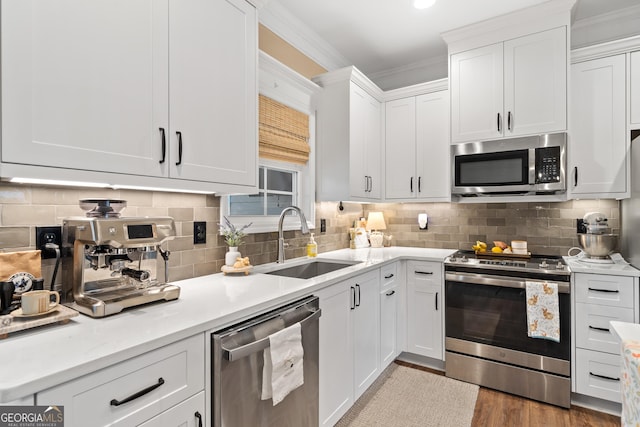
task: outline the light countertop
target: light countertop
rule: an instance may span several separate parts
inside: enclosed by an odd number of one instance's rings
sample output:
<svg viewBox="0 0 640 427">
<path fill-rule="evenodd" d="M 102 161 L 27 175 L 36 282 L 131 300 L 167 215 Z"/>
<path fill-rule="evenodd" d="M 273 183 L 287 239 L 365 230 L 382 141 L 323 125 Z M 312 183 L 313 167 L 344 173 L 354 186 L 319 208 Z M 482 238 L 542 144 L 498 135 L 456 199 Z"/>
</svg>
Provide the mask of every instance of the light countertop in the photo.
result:
<svg viewBox="0 0 640 427">
<path fill-rule="evenodd" d="M 625 260 L 620 260 L 612 264 L 592 263 L 581 260 L 577 257 L 564 256 L 563 258 L 573 273 L 585 273 L 622 276 L 640 277 L 640 271 L 624 261 Z"/>
<path fill-rule="evenodd" d="M 616 337 L 622 341 L 636 341 L 640 342 L 640 324 L 616 321 L 610 321 L 611 328 L 613 333 Z"/>
<path fill-rule="evenodd" d="M 249 276 L 216 274 L 175 282 L 181 289 L 180 299 L 133 308 L 106 318 L 95 319 L 81 314 L 65 325 L 47 326 L 13 334 L 0 342 L 0 404 L 21 398 L 199 333 L 220 329 L 283 304 L 311 294 L 317 290 L 388 263 L 404 259 L 411 259 L 441 262 L 455 250 L 441 249 L 392 247 L 376 249 L 344 249 L 318 255 L 318 259 L 356 261 L 360 263 L 308 280 L 282 277 L 263 273 L 284 267 L 275 263 L 257 266 Z M 285 267 L 307 262 L 307 258 L 285 260 Z"/>
</svg>

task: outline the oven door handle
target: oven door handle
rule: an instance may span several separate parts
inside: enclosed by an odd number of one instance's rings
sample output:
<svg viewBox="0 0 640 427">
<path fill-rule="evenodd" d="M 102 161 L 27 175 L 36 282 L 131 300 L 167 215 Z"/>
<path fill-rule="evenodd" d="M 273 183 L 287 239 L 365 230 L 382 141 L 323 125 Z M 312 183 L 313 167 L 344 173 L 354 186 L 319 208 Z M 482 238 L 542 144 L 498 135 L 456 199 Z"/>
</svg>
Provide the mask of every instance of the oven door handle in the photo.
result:
<svg viewBox="0 0 640 427">
<path fill-rule="evenodd" d="M 526 289 L 526 283 L 528 281 L 521 278 L 517 278 L 505 276 L 497 276 L 484 274 L 468 273 L 460 274 L 462 273 L 447 272 L 445 276 L 446 281 L 484 285 L 513 288 Z M 557 283 L 559 293 L 570 294 L 570 285 L 567 283 Z M 540 280 L 531 280 L 529 281 L 541 282 L 545 282 Z"/>
</svg>

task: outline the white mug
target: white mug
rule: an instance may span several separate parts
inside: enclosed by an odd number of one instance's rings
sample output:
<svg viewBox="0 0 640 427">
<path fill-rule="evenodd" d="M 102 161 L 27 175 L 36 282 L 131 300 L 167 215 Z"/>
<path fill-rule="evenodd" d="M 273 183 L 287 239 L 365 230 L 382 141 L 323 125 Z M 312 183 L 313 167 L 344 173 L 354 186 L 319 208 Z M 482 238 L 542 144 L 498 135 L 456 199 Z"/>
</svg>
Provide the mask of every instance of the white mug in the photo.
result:
<svg viewBox="0 0 640 427">
<path fill-rule="evenodd" d="M 21 296 L 21 303 L 22 313 L 25 315 L 32 315 L 46 312 L 52 309 L 58 305 L 60 297 L 58 291 L 40 290 L 25 292 Z M 55 301 L 50 301 L 50 295 L 55 295 Z"/>
</svg>

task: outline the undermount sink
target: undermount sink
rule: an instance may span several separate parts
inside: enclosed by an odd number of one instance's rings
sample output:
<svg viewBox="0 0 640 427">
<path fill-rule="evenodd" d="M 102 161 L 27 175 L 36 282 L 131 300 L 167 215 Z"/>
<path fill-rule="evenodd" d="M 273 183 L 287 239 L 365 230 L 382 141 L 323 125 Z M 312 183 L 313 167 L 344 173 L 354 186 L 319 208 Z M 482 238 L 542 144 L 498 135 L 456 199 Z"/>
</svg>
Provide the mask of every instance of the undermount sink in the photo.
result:
<svg viewBox="0 0 640 427">
<path fill-rule="evenodd" d="M 265 273 L 267 274 L 295 278 L 307 279 L 328 273 L 360 263 L 359 261 L 342 261 L 338 262 L 330 261 L 318 261 L 320 260 L 298 265 L 287 267 Z"/>
</svg>

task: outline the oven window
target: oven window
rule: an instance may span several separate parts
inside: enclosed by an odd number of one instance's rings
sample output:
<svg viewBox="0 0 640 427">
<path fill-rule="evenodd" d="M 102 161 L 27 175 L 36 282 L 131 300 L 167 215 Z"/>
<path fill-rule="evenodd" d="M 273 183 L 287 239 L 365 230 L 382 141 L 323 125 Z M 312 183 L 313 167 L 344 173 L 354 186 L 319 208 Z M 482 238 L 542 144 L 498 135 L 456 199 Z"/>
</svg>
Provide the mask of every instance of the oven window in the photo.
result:
<svg viewBox="0 0 640 427">
<path fill-rule="evenodd" d="M 456 156 L 455 159 L 455 186 L 488 186 L 517 185 L 528 184 L 528 150 L 514 150 L 514 151 Z"/>
<path fill-rule="evenodd" d="M 526 309 L 526 294 L 524 289 L 490 286 L 446 281 L 446 309 L 445 314 L 446 336 L 459 339 L 566 360 L 570 360 L 570 294 L 559 294 L 560 324 L 560 343 L 548 340 L 528 337 Z"/>
</svg>

